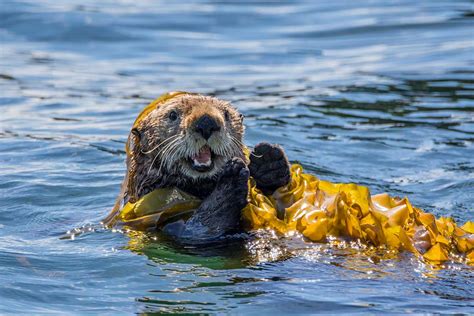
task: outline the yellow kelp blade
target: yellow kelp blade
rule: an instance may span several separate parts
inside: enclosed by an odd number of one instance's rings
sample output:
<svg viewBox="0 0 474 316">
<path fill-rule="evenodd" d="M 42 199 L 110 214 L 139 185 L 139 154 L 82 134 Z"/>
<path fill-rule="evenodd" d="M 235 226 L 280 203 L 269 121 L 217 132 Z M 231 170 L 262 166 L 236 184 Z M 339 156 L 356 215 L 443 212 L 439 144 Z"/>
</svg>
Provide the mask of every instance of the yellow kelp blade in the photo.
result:
<svg viewBox="0 0 474 316">
<path fill-rule="evenodd" d="M 201 200 L 176 188 L 161 188 L 153 191 L 143 197 L 135 203 L 127 203 L 120 212 L 117 219 L 116 226 L 124 226 L 133 229 L 143 231 L 159 229 L 163 224 L 189 217 L 200 204 Z"/>
<path fill-rule="evenodd" d="M 350 237 L 374 246 L 386 246 L 392 249 L 409 251 L 423 257 L 426 261 L 436 264 L 452 259 L 450 255 L 464 254 L 465 262 L 473 265 L 474 249 L 474 224 L 469 220 L 464 226 L 458 227 L 452 219 L 444 218 L 437 219 L 432 215 L 412 206 L 408 199 L 392 198 L 387 193 L 371 196 L 367 187 L 350 184 L 337 184 L 320 180 L 315 176 L 303 173 L 302 167 L 294 164 L 291 168 L 292 179 L 288 185 L 279 189 L 271 196 L 264 196 L 255 186 L 254 182 L 250 180 L 249 203 L 243 211 L 243 219 L 247 230 L 266 228 L 286 234 L 296 231 L 312 241 L 323 242 L 330 236 Z M 277 210 L 284 206 L 284 218 L 278 216 Z"/>
</svg>

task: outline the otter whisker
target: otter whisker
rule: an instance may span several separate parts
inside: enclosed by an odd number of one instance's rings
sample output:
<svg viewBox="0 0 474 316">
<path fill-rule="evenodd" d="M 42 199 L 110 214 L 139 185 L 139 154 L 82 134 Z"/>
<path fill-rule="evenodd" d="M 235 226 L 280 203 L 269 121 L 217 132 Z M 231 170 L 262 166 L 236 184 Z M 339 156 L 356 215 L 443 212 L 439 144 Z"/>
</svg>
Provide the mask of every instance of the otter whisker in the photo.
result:
<svg viewBox="0 0 474 316">
<path fill-rule="evenodd" d="M 163 144 L 171 139 L 179 137 L 181 135 L 173 135 L 163 141 L 157 145 L 152 149 L 148 151 L 145 151 L 141 150 L 141 153 L 144 154 L 149 154 L 156 150 L 158 148 Z"/>
<path fill-rule="evenodd" d="M 238 148 L 244 148 L 246 147 L 241 140 L 237 139 L 235 136 L 231 135 L 230 135 L 231 137 L 230 138 L 234 141 Z"/>
<path fill-rule="evenodd" d="M 182 145 L 183 141 L 181 140 L 177 142 L 176 142 L 164 153 L 162 153 L 167 155 L 163 158 L 159 168 L 159 172 L 161 172 L 161 169 L 163 165 L 165 165 L 169 168 L 171 168 L 171 164 L 177 160 L 178 160 L 179 156 L 180 148 Z"/>
<path fill-rule="evenodd" d="M 176 151 L 176 147 L 178 149 L 182 142 L 182 137 L 175 139 L 168 144 L 161 150 L 160 150 L 159 154 L 161 158 L 160 164 L 158 169 L 158 173 L 160 173 L 163 166 L 164 165 L 169 165 L 170 158 L 170 154 L 172 151 Z"/>
<path fill-rule="evenodd" d="M 162 163 L 161 165 L 160 163 L 160 168 L 162 164 L 169 166 L 169 162 L 174 161 L 174 157 L 176 154 L 177 150 L 181 144 L 181 141 L 174 141 L 167 149 L 167 150 L 162 153 Z"/>
<path fill-rule="evenodd" d="M 240 148 L 244 148 L 245 146 L 243 143 L 234 136 L 232 135 L 228 135 L 230 136 L 229 138 L 231 141 L 235 146 L 234 150 L 234 154 L 236 154 L 240 153 Z"/>
<path fill-rule="evenodd" d="M 174 143 L 180 140 L 181 137 L 176 137 L 171 140 L 169 140 L 173 137 L 169 137 L 171 138 L 168 138 L 169 143 L 167 144 L 162 148 L 158 152 L 153 159 L 148 170 L 147 174 L 149 174 L 156 160 L 159 156 L 163 156 L 160 154 L 162 153 L 168 149 Z M 160 167 L 159 172 L 161 169 L 161 164 L 160 162 Z M 179 135 L 174 135 L 177 136 L 181 136 Z"/>
<path fill-rule="evenodd" d="M 180 143 L 176 143 L 169 151 L 169 157 L 167 157 L 166 162 L 166 163 L 169 169 L 171 167 L 171 163 L 177 161 L 180 156 L 180 151 L 179 149 L 182 144 L 182 142 L 178 142 Z"/>
<path fill-rule="evenodd" d="M 226 143 L 225 145 L 223 141 L 219 141 L 218 144 L 212 147 L 213 151 L 217 154 L 223 156 L 227 156 L 228 152 L 227 153 L 227 148 Z"/>
<path fill-rule="evenodd" d="M 238 148 L 243 148 L 247 147 L 243 144 L 244 143 L 233 136 L 231 136 L 231 139 Z M 261 155 L 257 155 L 252 151 L 250 151 L 250 155 L 254 156 L 255 157 L 260 158 L 263 156 Z"/>
<path fill-rule="evenodd" d="M 163 157 L 165 157 L 165 159 L 167 155 L 166 154 L 171 151 L 172 148 L 178 144 L 180 144 L 181 138 L 176 138 L 178 139 L 175 139 L 162 148 L 159 153 L 159 154 L 163 161 L 164 160 Z"/>
</svg>

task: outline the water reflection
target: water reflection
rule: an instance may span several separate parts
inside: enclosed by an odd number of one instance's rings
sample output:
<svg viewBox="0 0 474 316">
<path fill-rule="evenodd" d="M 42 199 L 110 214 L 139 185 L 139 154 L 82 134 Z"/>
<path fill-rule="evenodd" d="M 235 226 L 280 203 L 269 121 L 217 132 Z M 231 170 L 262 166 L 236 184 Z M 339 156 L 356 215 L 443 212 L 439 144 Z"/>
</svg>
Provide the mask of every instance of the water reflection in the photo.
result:
<svg viewBox="0 0 474 316">
<path fill-rule="evenodd" d="M 158 263 L 169 263 L 190 264 L 205 267 L 211 269 L 235 269 L 245 267 L 245 263 L 244 254 L 245 254 L 244 241 L 242 238 L 229 238 L 227 240 L 205 245 L 181 245 L 161 235 L 148 235 L 138 232 L 127 232 L 130 239 L 126 248 L 141 255 L 146 255 L 149 259 Z"/>
</svg>

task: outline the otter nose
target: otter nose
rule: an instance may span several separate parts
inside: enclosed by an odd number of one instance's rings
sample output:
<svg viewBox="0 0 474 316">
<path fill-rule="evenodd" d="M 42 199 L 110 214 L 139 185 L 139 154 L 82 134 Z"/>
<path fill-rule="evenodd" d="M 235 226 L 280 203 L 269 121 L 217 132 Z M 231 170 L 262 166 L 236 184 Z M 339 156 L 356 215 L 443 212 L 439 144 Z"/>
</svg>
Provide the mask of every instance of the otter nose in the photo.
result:
<svg viewBox="0 0 474 316">
<path fill-rule="evenodd" d="M 216 132 L 220 130 L 220 127 L 217 122 L 213 118 L 208 115 L 203 115 L 203 116 L 199 118 L 196 122 L 195 127 L 195 131 L 199 133 L 207 140 L 209 139 L 213 132 Z"/>
</svg>

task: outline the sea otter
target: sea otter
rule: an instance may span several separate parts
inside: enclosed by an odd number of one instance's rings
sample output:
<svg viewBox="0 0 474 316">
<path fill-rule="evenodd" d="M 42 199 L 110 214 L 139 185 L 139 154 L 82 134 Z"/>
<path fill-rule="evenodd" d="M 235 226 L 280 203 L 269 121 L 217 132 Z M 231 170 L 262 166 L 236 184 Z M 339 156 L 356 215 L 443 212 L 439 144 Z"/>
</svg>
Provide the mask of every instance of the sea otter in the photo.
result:
<svg viewBox="0 0 474 316">
<path fill-rule="evenodd" d="M 174 92 L 168 94 L 149 105 L 139 116 L 132 127 L 127 143 L 127 171 L 114 210 L 120 209 L 126 202 L 134 202 L 155 189 L 174 187 L 202 199 L 202 203 L 189 220 L 171 223 L 164 227 L 163 231 L 173 237 L 183 240 L 205 240 L 214 239 L 239 230 L 241 211 L 247 204 L 248 184 L 249 176 L 253 177 L 259 189 L 267 195 L 290 181 L 290 167 L 287 157 L 280 146 L 264 143 L 257 144 L 247 157 L 243 137 L 244 133 L 243 116 L 230 103 L 214 97 L 182 92 Z"/>
</svg>

